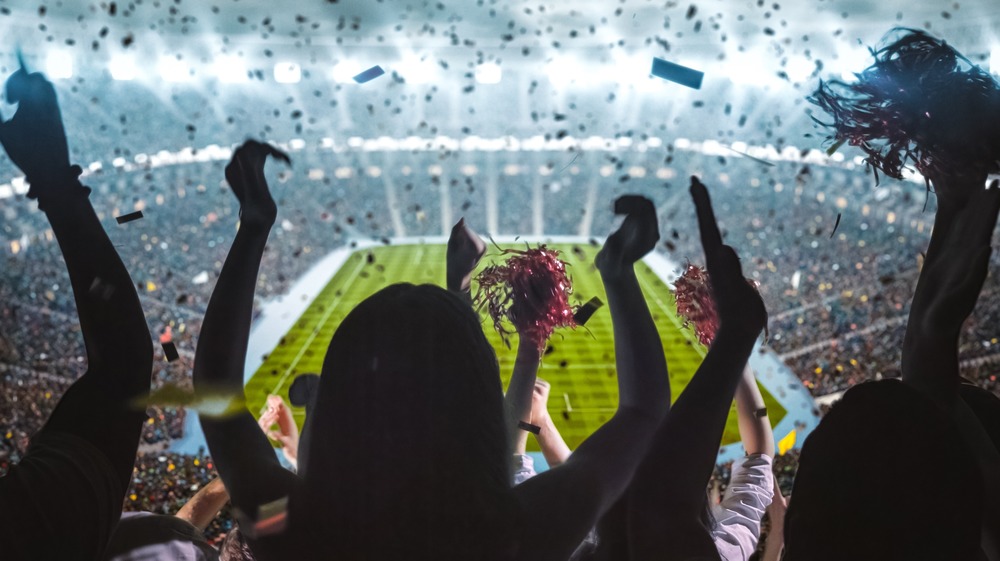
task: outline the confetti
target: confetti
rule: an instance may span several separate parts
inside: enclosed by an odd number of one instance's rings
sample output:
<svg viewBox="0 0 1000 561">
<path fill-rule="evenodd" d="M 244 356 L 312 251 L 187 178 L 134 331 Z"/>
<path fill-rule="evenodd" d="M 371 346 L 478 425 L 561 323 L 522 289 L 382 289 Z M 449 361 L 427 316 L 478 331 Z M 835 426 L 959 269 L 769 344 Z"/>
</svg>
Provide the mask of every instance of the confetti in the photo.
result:
<svg viewBox="0 0 1000 561">
<path fill-rule="evenodd" d="M 523 421 L 518 421 L 518 428 L 539 436 L 541 428 L 539 426 L 528 423 Z"/>
<path fill-rule="evenodd" d="M 830 239 L 832 239 L 833 238 L 836 231 L 839 226 L 842 217 L 842 213 L 838 213 L 833 231 L 831 232 Z"/>
<path fill-rule="evenodd" d="M 700 89 L 702 84 L 704 73 L 696 70 L 655 57 L 652 64 L 651 75 L 680 84 L 693 89 Z"/>
<path fill-rule="evenodd" d="M 140 211 L 136 211 L 134 212 L 116 217 L 116 220 L 119 225 L 134 221 L 143 218 L 143 213 Z"/>
<path fill-rule="evenodd" d="M 169 341 L 162 343 L 162 348 L 164 352 L 165 357 L 168 362 L 172 362 L 179 359 L 179 354 L 174 343 Z"/>
<path fill-rule="evenodd" d="M 378 65 L 376 65 L 354 76 L 353 79 L 357 84 L 365 83 L 385 74 L 385 71 Z"/>
<path fill-rule="evenodd" d="M 573 317 L 573 318 L 577 325 L 585 325 L 586 323 L 599 308 L 603 306 L 603 302 L 597 297 L 593 297 L 582 306 L 578 308 Z"/>
<path fill-rule="evenodd" d="M 726 147 L 727 149 L 735 153 L 767 166 L 774 167 L 776 164 L 772 162 L 759 158 L 750 155 L 744 152 L 739 151 L 727 146 Z"/>
</svg>

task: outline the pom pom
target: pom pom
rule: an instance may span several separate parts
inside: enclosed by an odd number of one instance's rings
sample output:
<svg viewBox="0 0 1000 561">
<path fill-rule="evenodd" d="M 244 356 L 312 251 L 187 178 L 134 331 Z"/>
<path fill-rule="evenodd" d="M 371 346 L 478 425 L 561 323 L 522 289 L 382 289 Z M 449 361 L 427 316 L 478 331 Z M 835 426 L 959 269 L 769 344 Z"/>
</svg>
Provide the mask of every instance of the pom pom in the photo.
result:
<svg viewBox="0 0 1000 561">
<path fill-rule="evenodd" d="M 487 266 L 477 277 L 479 287 L 475 301 L 480 308 L 485 306 L 505 344 L 510 345 L 508 338 L 512 331 L 505 327 L 504 320 L 508 321 L 522 337 L 535 343 L 540 353 L 556 327 L 575 327 L 574 312 L 568 301 L 572 291 L 572 284 L 566 273 L 566 263 L 559 258 L 559 252 L 541 245 L 537 248 L 524 250 L 507 249 L 501 253 L 513 255 L 504 264 Z"/>
<path fill-rule="evenodd" d="M 682 327 L 686 328 L 693 325 L 698 340 L 707 347 L 711 346 L 720 324 L 718 312 L 714 299 L 712 285 L 708 272 L 689 262 L 684 272 L 675 282 L 675 297 L 678 315 L 683 319 Z M 758 284 L 754 281 L 747 279 L 747 283 L 757 291 Z M 767 337 L 767 329 L 765 325 L 765 340 Z"/>
<path fill-rule="evenodd" d="M 897 29 L 892 32 L 906 31 L 903 36 L 878 51 L 871 50 L 875 63 L 857 75 L 857 83 L 834 81 L 822 83 L 809 99 L 832 116 L 833 123 L 816 122 L 834 130 L 828 139 L 834 145 L 845 142 L 861 148 L 867 155 L 866 161 L 874 167 L 877 181 L 879 170 L 890 177 L 901 179 L 903 169 L 910 163 L 928 180 L 943 176 L 996 173 L 1000 167 L 1000 129 L 995 125 L 1000 119 L 1000 86 L 994 78 L 944 42 L 918 30 Z"/>
<path fill-rule="evenodd" d="M 687 328 L 693 324 L 696 335 L 701 343 L 707 347 L 711 345 L 719 326 L 718 314 L 712 293 L 712 287 L 707 271 L 689 263 L 684 272 L 675 282 L 675 295 L 677 311 L 683 320 L 683 327 Z"/>
</svg>

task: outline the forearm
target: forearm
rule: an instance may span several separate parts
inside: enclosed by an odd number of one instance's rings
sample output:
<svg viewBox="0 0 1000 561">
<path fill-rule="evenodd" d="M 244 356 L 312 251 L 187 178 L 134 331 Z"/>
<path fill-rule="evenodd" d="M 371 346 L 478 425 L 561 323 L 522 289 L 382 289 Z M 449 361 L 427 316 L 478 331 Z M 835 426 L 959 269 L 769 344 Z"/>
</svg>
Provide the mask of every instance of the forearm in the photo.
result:
<svg viewBox="0 0 1000 561">
<path fill-rule="evenodd" d="M 775 445 L 774 438 L 764 401 L 759 389 L 752 368 L 747 364 L 744 368 L 735 393 L 735 397 L 739 430 L 743 446 L 747 454 L 764 454 L 773 458 L 775 451 Z"/>
<path fill-rule="evenodd" d="M 504 399 L 508 435 L 512 450 L 515 446 L 518 438 L 522 436 L 526 437 L 526 432 L 518 426 L 520 422 L 529 422 L 532 398 L 539 365 L 540 355 L 538 350 L 532 341 L 519 337 L 518 348 L 513 371 Z"/>
<path fill-rule="evenodd" d="M 674 404 L 670 412 L 657 431 L 652 444 L 633 482 L 630 497 L 632 507 L 644 516 L 651 515 L 657 517 L 677 514 L 667 512 L 664 504 L 674 504 L 690 511 L 681 514 L 695 516 L 704 501 L 704 490 L 715 464 L 732 397 L 755 341 L 750 335 L 730 332 L 724 325 L 719 331 L 711 348 L 691 381 Z M 662 476 L 669 473 L 669 479 Z"/>
<path fill-rule="evenodd" d="M 601 272 L 612 320 L 619 391 L 619 409 L 626 408 L 649 415 L 659 422 L 670 408 L 670 388 L 666 361 L 661 340 L 641 290 L 632 265 L 628 265 L 628 269 L 618 274 Z"/>
<path fill-rule="evenodd" d="M 554 468 L 561 464 L 565 463 L 572 453 L 550 417 L 546 416 L 540 428 L 540 432 L 536 437 L 544 457 L 549 466 Z"/>
<path fill-rule="evenodd" d="M 243 374 L 252 316 L 254 291 L 261 260 L 271 225 L 242 224 L 234 240 L 209 303 L 200 333 L 193 369 L 193 380 L 197 390 L 234 392 L 242 396 L 243 388 Z"/>
<path fill-rule="evenodd" d="M 218 514 L 222 507 L 229 501 L 229 495 L 220 478 L 216 478 L 203 487 L 177 512 L 176 516 L 189 522 L 200 530 L 204 530 Z"/>
</svg>

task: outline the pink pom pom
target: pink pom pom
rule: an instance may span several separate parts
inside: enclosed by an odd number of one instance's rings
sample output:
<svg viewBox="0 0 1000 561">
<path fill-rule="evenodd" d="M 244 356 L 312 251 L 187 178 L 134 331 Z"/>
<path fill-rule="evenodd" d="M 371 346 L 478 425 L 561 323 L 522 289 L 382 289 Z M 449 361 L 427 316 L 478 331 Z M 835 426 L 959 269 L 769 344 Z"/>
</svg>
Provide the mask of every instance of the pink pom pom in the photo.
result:
<svg viewBox="0 0 1000 561">
<path fill-rule="evenodd" d="M 712 285 L 708 272 L 694 265 L 689 263 L 685 271 L 675 282 L 675 296 L 678 314 L 684 321 L 682 327 L 688 327 L 693 324 L 696 335 L 703 345 L 710 347 L 720 325 L 717 307 L 713 295 Z M 747 283 L 757 291 L 759 286 L 757 282 L 747 279 Z M 768 336 L 768 331 L 765 325 L 765 341 Z"/>
<path fill-rule="evenodd" d="M 476 277 L 479 285 L 476 301 L 480 307 L 485 305 L 494 322 L 494 326 L 505 343 L 510 346 L 508 338 L 512 332 L 504 326 L 504 320 L 509 321 L 522 337 L 534 342 L 541 353 L 555 328 L 576 326 L 573 316 L 574 312 L 568 301 L 573 288 L 565 269 L 566 263 L 559 258 L 559 252 L 540 244 L 539 248 L 524 250 L 504 249 L 503 254 L 513 254 L 505 264 L 488 266 Z"/>
<path fill-rule="evenodd" d="M 688 327 L 693 324 L 695 332 L 700 342 L 706 346 L 710 346 L 719 326 L 718 314 L 712 294 L 712 288 L 708 273 L 702 269 L 689 263 L 683 274 L 675 283 L 675 294 L 678 313 L 684 321 L 683 327 Z"/>
</svg>

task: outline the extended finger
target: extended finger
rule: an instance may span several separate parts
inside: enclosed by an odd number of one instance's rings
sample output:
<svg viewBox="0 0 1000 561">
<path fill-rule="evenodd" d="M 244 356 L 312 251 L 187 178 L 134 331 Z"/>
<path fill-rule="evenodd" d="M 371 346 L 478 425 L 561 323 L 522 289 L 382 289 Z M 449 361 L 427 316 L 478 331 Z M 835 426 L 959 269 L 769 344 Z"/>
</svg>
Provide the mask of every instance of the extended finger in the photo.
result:
<svg viewBox="0 0 1000 561">
<path fill-rule="evenodd" d="M 695 205 L 703 249 L 707 256 L 716 249 L 722 245 L 722 238 L 707 189 L 696 177 L 692 176 L 690 190 L 693 201 Z"/>
</svg>

